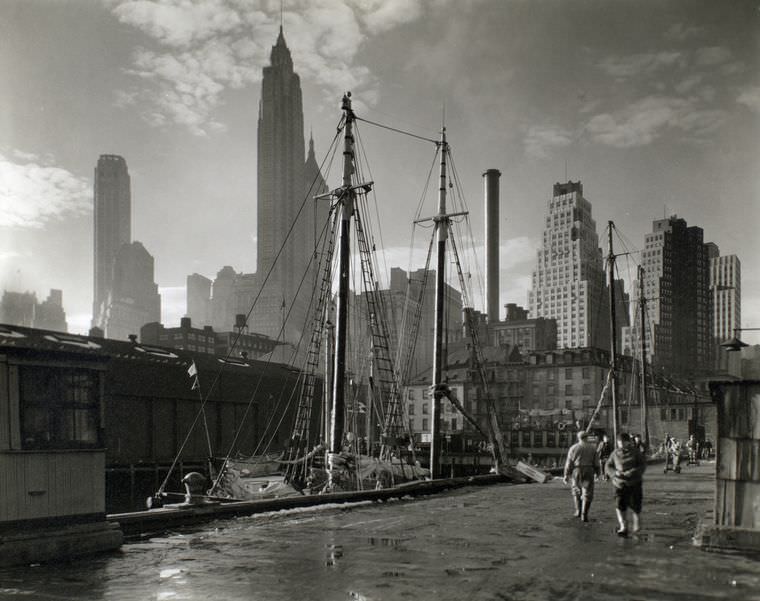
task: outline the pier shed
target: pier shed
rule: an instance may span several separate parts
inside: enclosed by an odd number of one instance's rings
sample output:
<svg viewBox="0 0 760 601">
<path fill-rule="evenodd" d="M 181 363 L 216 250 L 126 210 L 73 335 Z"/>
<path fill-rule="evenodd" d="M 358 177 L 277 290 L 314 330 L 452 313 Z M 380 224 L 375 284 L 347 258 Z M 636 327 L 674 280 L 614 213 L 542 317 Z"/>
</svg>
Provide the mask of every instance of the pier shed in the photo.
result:
<svg viewBox="0 0 760 601">
<path fill-rule="evenodd" d="M 0 490 L 0 566 L 56 560 L 118 548 L 123 540 L 121 530 L 105 521 L 105 468 L 106 454 L 103 442 L 103 387 L 105 364 L 100 356 L 76 352 L 89 350 L 93 346 L 61 333 L 45 333 L 39 346 L 32 345 L 26 329 L 0 325 Z M 71 345 L 71 351 L 61 353 L 54 350 L 54 345 Z"/>
</svg>

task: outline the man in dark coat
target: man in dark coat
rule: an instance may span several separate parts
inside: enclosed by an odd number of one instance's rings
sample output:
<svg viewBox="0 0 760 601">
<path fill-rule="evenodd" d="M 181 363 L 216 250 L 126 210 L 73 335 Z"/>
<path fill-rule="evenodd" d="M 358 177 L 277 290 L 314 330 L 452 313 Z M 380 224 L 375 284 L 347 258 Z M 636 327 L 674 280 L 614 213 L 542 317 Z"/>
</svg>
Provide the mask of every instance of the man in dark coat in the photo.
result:
<svg viewBox="0 0 760 601">
<path fill-rule="evenodd" d="M 630 436 L 626 433 L 619 433 L 617 437 L 617 447 L 607 461 L 605 468 L 615 489 L 616 513 L 619 523 L 618 536 L 627 536 L 628 530 L 626 518 L 628 508 L 632 510 L 632 532 L 637 533 L 641 527 L 640 515 L 642 509 L 643 495 L 642 480 L 646 465 L 645 457 L 632 443 Z"/>
</svg>

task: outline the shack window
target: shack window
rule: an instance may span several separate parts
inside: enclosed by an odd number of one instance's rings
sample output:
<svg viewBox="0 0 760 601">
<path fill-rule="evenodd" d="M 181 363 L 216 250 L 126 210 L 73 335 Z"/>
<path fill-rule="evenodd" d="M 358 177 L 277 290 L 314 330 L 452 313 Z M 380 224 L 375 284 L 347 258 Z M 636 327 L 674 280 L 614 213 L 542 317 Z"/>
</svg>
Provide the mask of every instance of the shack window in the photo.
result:
<svg viewBox="0 0 760 601">
<path fill-rule="evenodd" d="M 99 389 L 97 373 L 91 370 L 79 369 L 65 369 L 31 366 L 22 366 L 19 371 L 20 377 L 20 408 L 22 449 L 40 449 L 96 448 L 101 446 Z"/>
</svg>

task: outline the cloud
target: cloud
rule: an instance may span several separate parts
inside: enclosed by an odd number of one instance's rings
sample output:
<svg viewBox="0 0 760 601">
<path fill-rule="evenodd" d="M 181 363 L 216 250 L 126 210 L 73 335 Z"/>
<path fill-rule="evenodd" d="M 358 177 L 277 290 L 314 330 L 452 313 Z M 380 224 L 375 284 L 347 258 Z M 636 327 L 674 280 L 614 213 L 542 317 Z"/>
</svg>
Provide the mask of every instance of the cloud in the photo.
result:
<svg viewBox="0 0 760 601">
<path fill-rule="evenodd" d="M 181 125 L 197 136 L 224 129 L 224 125 L 214 120 L 213 114 L 227 88 L 239 88 L 260 82 L 262 69 L 267 63 L 280 24 L 279 3 L 255 3 L 248 0 L 206 0 L 199 2 L 184 0 L 105 0 L 120 22 L 144 32 L 158 47 L 136 49 L 129 73 L 142 80 L 143 88 L 138 91 L 117 91 L 116 106 L 141 105 L 143 118 L 153 126 Z M 424 0 L 294 0 L 287 3 L 283 16 L 285 36 L 293 57 L 296 71 L 304 78 L 314 82 L 333 100 L 348 89 L 368 103 L 376 102 L 378 94 L 377 82 L 366 66 L 357 63 L 356 57 L 367 39 L 420 18 L 425 4 Z"/>
<path fill-rule="evenodd" d="M 363 25 L 368 29 L 381 33 L 389 30 L 396 26 L 414 21 L 421 16 L 421 3 L 407 0 L 349 0 L 349 4 L 353 6 L 358 14 Z"/>
<path fill-rule="evenodd" d="M 698 66 L 713 66 L 727 62 L 731 58 L 732 54 L 731 51 L 724 47 L 718 46 L 708 47 L 698 49 L 695 54 L 695 61 Z"/>
<path fill-rule="evenodd" d="M 755 111 L 760 112 L 760 86 L 752 86 L 743 90 L 737 98 L 737 102 L 746 106 Z"/>
<path fill-rule="evenodd" d="M 683 56 L 680 52 L 672 51 L 667 52 L 651 53 L 647 53 L 624 56 L 614 56 L 606 58 L 597 65 L 608 74 L 619 79 L 625 79 L 637 76 L 643 74 L 651 74 L 659 70 L 664 68 L 682 64 L 683 60 Z"/>
<path fill-rule="evenodd" d="M 676 23 L 669 28 L 664 37 L 669 40 L 674 41 L 683 41 L 689 38 L 699 35 L 703 30 L 703 28 L 695 26 L 686 25 L 682 23 Z"/>
<path fill-rule="evenodd" d="M 230 33 L 240 28 L 244 23 L 237 11 L 222 0 L 203 0 L 203 2 L 189 2 L 182 0 L 175 2 L 161 2 L 149 0 L 128 0 L 117 3 L 113 10 L 119 21 L 142 30 L 165 45 L 176 47 L 185 47 L 195 42 L 204 41 L 216 35 Z"/>
<path fill-rule="evenodd" d="M 676 128 L 687 134 L 690 140 L 700 139 L 716 130 L 723 122 L 726 116 L 724 111 L 699 109 L 696 99 L 687 99 L 659 96 L 650 96 L 631 104 L 614 114 L 606 113 L 594 115 L 586 125 L 586 130 L 595 141 L 618 148 L 625 148 L 643 146 L 651 143 L 669 128 Z"/>
<path fill-rule="evenodd" d="M 548 158 L 551 149 L 565 147 L 572 143 L 572 133 L 562 127 L 540 126 L 531 126 L 528 131 L 524 139 L 525 150 L 527 155 L 537 158 Z"/>
<path fill-rule="evenodd" d="M 675 90 L 680 94 L 685 94 L 693 89 L 700 84 L 703 78 L 702 74 L 694 74 L 687 77 L 677 84 L 676 83 Z"/>
<path fill-rule="evenodd" d="M 39 163 L 30 160 L 18 162 L 0 154 L 0 226 L 32 228 L 42 228 L 49 220 L 74 215 L 88 214 L 92 209 L 92 190 L 88 181 L 72 174 L 64 169 Z M 11 154 L 20 157 L 35 157 L 26 153 L 15 151 Z"/>
<path fill-rule="evenodd" d="M 0 251 L 0 262 L 8 261 L 9 260 L 18 258 L 22 256 L 19 252 L 12 250 L 7 251 Z"/>
</svg>

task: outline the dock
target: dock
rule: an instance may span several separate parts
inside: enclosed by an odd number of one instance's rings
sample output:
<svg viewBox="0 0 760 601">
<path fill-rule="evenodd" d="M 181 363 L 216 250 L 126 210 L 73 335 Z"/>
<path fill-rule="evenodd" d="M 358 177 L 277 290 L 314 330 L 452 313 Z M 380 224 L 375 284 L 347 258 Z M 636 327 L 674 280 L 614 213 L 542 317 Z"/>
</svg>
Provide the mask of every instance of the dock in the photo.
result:
<svg viewBox="0 0 760 601">
<path fill-rule="evenodd" d="M 221 502 L 199 504 L 183 507 L 161 508 L 136 512 L 109 514 L 106 519 L 111 523 L 118 524 L 125 536 L 130 539 L 147 537 L 179 528 L 196 525 L 215 520 L 329 504 L 344 504 L 368 502 L 384 502 L 389 500 L 431 495 L 454 489 L 470 486 L 484 486 L 515 481 L 501 474 L 487 474 L 467 477 L 437 479 L 414 482 L 386 489 L 342 492 L 314 495 L 305 495 L 249 501 Z"/>
</svg>

